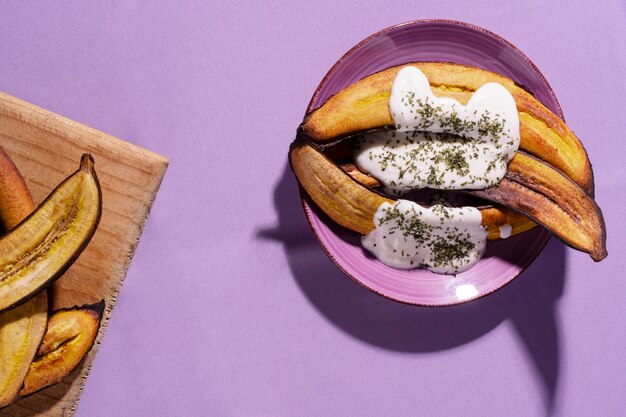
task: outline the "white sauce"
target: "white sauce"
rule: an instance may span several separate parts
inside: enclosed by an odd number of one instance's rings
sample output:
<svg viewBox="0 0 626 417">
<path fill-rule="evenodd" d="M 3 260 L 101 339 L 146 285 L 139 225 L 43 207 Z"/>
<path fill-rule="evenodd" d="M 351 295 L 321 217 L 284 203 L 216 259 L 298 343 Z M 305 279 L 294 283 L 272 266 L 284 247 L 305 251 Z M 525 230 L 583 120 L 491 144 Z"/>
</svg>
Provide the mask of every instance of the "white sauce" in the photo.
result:
<svg viewBox="0 0 626 417">
<path fill-rule="evenodd" d="M 479 210 L 473 207 L 447 207 L 440 205 L 425 208 L 414 202 L 400 199 L 395 204 L 383 203 L 378 209 L 374 217 L 376 229 L 362 238 L 362 245 L 384 263 L 394 268 L 409 269 L 422 266 L 436 273 L 453 274 L 465 271 L 474 265 L 484 253 L 487 239 L 487 231 L 481 224 L 482 216 Z"/>
<path fill-rule="evenodd" d="M 508 163 L 519 147 L 519 120 L 515 100 L 504 87 L 496 83 L 488 83 L 479 88 L 465 106 L 453 99 L 434 97 L 426 76 L 416 67 L 405 67 L 399 71 L 393 83 L 389 105 L 396 129 L 369 134 L 360 140 L 355 155 L 355 162 L 359 169 L 378 179 L 390 193 L 401 194 L 408 190 L 428 187 L 436 189 L 483 189 L 497 185 L 505 175 Z"/>
<path fill-rule="evenodd" d="M 381 181 L 388 192 L 399 195 L 409 190 L 422 188 L 449 189 L 483 189 L 497 185 L 506 173 L 508 163 L 519 147 L 519 121 L 515 100 L 504 87 L 496 83 L 488 83 L 479 88 L 465 106 L 453 99 L 435 97 L 426 76 L 416 67 L 406 67 L 399 71 L 393 83 L 389 105 L 396 129 L 370 134 L 360 139 L 355 155 L 356 166 Z M 436 273 L 455 274 L 471 268 L 481 257 L 486 248 L 487 230 L 481 225 L 482 217 L 480 211 L 473 207 L 447 207 L 440 205 L 426 208 L 408 200 L 398 200 L 394 205 L 385 203 L 379 207 L 374 217 L 376 229 L 362 238 L 362 245 L 384 263 L 395 268 L 408 269 L 422 266 Z M 511 225 L 500 227 L 500 235 L 504 238 L 511 235 Z"/>
<path fill-rule="evenodd" d="M 500 234 L 501 239 L 505 239 L 511 236 L 512 232 L 512 225 L 510 224 L 505 224 L 507 225 L 500 226 L 499 230 Z"/>
</svg>

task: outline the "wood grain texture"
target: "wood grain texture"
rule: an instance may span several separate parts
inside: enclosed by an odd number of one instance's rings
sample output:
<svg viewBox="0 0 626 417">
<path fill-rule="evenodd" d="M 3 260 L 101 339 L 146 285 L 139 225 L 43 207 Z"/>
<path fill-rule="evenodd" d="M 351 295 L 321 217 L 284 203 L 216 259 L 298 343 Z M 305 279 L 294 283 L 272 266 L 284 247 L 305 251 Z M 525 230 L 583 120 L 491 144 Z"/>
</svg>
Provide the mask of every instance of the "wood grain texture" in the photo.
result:
<svg viewBox="0 0 626 417">
<path fill-rule="evenodd" d="M 71 416 L 75 411 L 88 374 L 140 236 L 168 164 L 166 158 L 3 93 L 0 93 L 0 143 L 23 174 L 37 204 L 41 202 L 59 183 L 78 168 L 82 153 L 89 152 L 94 156 L 97 174 L 102 188 L 103 210 L 100 224 L 92 240 L 76 262 L 50 289 L 51 309 L 64 308 L 105 300 L 106 308 L 96 343 L 81 366 L 61 382 L 0 410 L 0 416 Z"/>
</svg>

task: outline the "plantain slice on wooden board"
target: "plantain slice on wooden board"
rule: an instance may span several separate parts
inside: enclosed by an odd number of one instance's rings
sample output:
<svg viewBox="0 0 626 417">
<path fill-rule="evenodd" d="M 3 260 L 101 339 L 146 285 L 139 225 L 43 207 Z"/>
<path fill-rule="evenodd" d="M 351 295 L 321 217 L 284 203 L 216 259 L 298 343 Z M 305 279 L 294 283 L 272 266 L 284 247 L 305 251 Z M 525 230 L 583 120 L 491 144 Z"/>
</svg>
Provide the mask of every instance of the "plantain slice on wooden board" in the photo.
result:
<svg viewBox="0 0 626 417">
<path fill-rule="evenodd" d="M 325 103 L 307 115 L 300 127 L 301 134 L 317 142 L 326 142 L 364 131 L 394 125 L 389 108 L 389 101 L 393 80 L 400 69 L 407 66 L 416 66 L 427 76 L 435 96 L 453 98 L 465 105 L 474 91 L 487 82 L 496 82 L 502 85 L 511 93 L 517 104 L 520 122 L 520 148 L 561 170 L 584 189 L 587 193 L 593 194 L 593 177 L 592 168 L 583 145 L 563 121 L 519 85 L 504 76 L 478 68 L 452 63 L 431 62 L 429 63 L 415 62 L 389 68 L 364 78 L 347 87 L 328 99 Z"/>
<path fill-rule="evenodd" d="M 497 187 L 482 190 L 468 191 L 469 193 L 491 201 L 505 205 L 521 212 L 537 221 L 570 246 L 588 253 L 594 261 L 599 261 L 607 257 L 605 224 L 601 211 L 595 202 L 579 185 L 557 170 L 538 159 L 522 152 L 518 152 L 509 164 L 506 176 Z"/>
<path fill-rule="evenodd" d="M 17 397 L 22 384 L 43 337 L 48 319 L 47 295 L 45 290 L 24 304 L 0 314 L 0 408 L 12 403 Z"/>
<path fill-rule="evenodd" d="M 19 392 L 19 396 L 27 396 L 55 383 L 59 382 L 80 364 L 93 345 L 97 336 L 104 310 L 105 304 L 103 300 L 96 304 L 54 311 L 49 320 L 48 328 L 35 358 L 30 365 L 28 372 L 25 378 L 23 387 Z"/>
<path fill-rule="evenodd" d="M 308 144 L 296 144 L 291 146 L 290 155 L 291 166 L 299 182 L 316 204 L 337 223 L 349 229 L 364 235 L 375 229 L 374 215 L 379 206 L 385 202 L 394 203 L 391 199 L 384 197 L 364 187 L 354 181 L 338 167 L 312 146 Z"/>
<path fill-rule="evenodd" d="M 12 309 L 0 314 L 0 408 L 9 404 L 16 399 L 21 386 L 46 330 L 48 319 L 48 304 L 46 291 L 42 291 L 38 295 L 26 302 Z M 28 188 L 20 172 L 6 153 L 0 148 L 0 222 L 5 230 L 9 230 L 18 224 L 34 210 L 35 206 Z"/>
<path fill-rule="evenodd" d="M 81 159 L 80 168 L 59 185 L 34 212 L 7 234 L 0 239 L 0 312 L 5 311 L 31 298 L 63 274 L 75 260 L 86 246 L 95 232 L 101 213 L 101 192 L 91 155 L 84 154 Z"/>
</svg>

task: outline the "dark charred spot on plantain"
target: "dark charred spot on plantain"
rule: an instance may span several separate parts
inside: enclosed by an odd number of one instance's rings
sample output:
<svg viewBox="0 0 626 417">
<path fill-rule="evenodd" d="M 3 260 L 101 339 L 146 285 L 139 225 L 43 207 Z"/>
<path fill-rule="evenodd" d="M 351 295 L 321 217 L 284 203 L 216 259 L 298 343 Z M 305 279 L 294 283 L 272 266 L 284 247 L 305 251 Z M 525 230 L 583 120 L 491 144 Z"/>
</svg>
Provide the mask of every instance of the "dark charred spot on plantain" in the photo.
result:
<svg viewBox="0 0 626 417">
<path fill-rule="evenodd" d="M 514 81 L 514 85 L 522 89 L 531 95 L 531 96 L 535 97 L 535 95 L 531 89 L 525 85 L 516 81 Z"/>
</svg>

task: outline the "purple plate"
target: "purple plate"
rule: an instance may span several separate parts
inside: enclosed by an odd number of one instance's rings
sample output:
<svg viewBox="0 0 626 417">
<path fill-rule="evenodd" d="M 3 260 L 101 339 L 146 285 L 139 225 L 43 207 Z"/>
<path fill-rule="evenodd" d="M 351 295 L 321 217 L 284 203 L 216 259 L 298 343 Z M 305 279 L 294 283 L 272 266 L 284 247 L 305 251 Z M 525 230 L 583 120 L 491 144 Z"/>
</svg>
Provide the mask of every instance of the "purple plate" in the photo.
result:
<svg viewBox="0 0 626 417">
<path fill-rule="evenodd" d="M 549 84 L 534 64 L 518 49 L 500 36 L 474 25 L 450 20 L 421 20 L 402 24 L 385 29 L 365 39 L 344 55 L 331 69 L 317 88 L 306 111 L 310 111 L 323 103 L 332 95 L 363 77 L 391 66 L 414 61 L 442 61 L 466 64 L 497 72 L 512 79 L 528 88 L 539 100 L 556 114 L 563 118 L 560 106 Z M 303 207 L 314 234 L 327 254 L 342 271 L 361 285 L 387 298 L 410 304 L 430 306 L 445 306 L 469 301 L 491 293 L 514 279 L 537 257 L 549 239 L 551 233 L 540 227 L 505 240 L 490 241 L 485 256 L 472 269 L 454 276 L 439 275 L 423 269 L 401 270 L 390 268 L 374 258 L 360 246 L 360 236 L 337 225 L 303 196 Z"/>
</svg>

